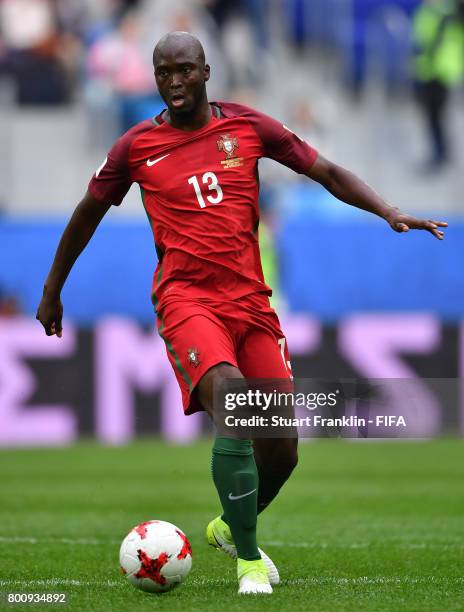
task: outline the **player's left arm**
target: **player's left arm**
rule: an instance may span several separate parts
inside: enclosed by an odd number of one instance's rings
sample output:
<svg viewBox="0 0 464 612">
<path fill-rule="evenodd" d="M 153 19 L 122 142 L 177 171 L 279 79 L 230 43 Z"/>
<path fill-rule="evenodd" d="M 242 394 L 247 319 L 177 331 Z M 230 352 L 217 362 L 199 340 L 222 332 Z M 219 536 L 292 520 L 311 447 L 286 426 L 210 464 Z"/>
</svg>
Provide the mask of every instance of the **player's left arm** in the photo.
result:
<svg viewBox="0 0 464 612">
<path fill-rule="evenodd" d="M 442 221 L 424 220 L 402 213 L 399 209 L 389 205 L 370 187 L 353 173 L 326 159 L 307 143 L 283 124 L 270 117 L 251 108 L 236 104 L 228 106 L 239 110 L 240 115 L 246 118 L 260 139 L 262 144 L 261 157 L 268 157 L 290 168 L 297 173 L 305 175 L 318 182 L 337 198 L 344 202 L 377 215 L 386 220 L 394 231 L 401 233 L 414 229 L 422 229 L 428 231 L 441 241 L 444 235 L 440 228 L 447 227 L 447 223 Z"/>
<path fill-rule="evenodd" d="M 333 195 L 340 200 L 346 203 L 379 216 L 386 220 L 394 231 L 401 233 L 414 229 L 427 230 L 441 241 L 445 235 L 440 229 L 448 226 L 447 222 L 421 219 L 401 212 L 398 208 L 389 205 L 368 185 L 353 173 L 319 155 L 306 173 L 308 177 L 319 183 Z"/>
</svg>

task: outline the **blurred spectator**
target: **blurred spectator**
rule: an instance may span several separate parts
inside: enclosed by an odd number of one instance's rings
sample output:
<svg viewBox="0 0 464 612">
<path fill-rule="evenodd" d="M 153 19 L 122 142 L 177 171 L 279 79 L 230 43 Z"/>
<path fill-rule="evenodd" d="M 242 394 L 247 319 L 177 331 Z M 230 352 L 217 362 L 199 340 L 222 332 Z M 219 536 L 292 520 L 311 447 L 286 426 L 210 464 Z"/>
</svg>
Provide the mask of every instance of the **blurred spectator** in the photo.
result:
<svg viewBox="0 0 464 612">
<path fill-rule="evenodd" d="M 144 38 L 151 60 L 151 53 L 156 42 L 169 31 L 179 30 L 192 32 L 200 39 L 205 50 L 206 60 L 211 66 L 211 77 L 208 83 L 208 93 L 210 99 L 222 99 L 227 94 L 227 90 L 230 80 L 230 66 L 221 46 L 221 38 L 216 25 L 204 6 L 205 0 L 155 0 L 143 0 L 140 6 L 140 10 L 145 26 Z"/>
<path fill-rule="evenodd" d="M 119 26 L 115 31 L 111 31 L 95 42 L 90 48 L 87 60 L 88 75 L 93 82 L 92 87 L 100 90 L 100 96 L 116 95 L 120 114 L 121 130 L 125 131 L 138 121 L 147 118 L 140 109 L 153 104 L 158 109 L 159 99 L 156 95 L 151 56 L 143 47 L 141 41 L 141 27 L 140 16 L 134 12 L 128 12 L 121 20 Z"/>
<path fill-rule="evenodd" d="M 438 0 L 425 0 L 415 13 L 413 27 L 416 55 L 414 64 L 417 98 L 426 120 L 431 146 L 430 156 L 426 165 L 427 170 L 438 169 L 449 161 L 450 155 L 448 139 L 446 132 L 446 110 L 450 90 L 460 82 L 464 74 L 464 0 L 458 0 L 448 3 Z"/>
<path fill-rule="evenodd" d="M 140 4 L 140 0 L 119 0 L 120 7 L 119 12 L 123 15 L 128 12 L 132 12 L 138 8 Z"/>
<path fill-rule="evenodd" d="M 211 98 L 214 99 L 219 92 L 222 98 L 228 82 L 228 68 L 217 42 L 217 31 L 212 20 L 205 10 L 200 0 L 192 1 L 178 0 L 174 3 L 170 0 L 159 0 L 151 2 L 145 0 L 138 3 L 138 10 L 122 10 L 123 15 L 116 29 L 104 25 L 104 14 L 99 34 L 93 33 L 86 64 L 89 80 L 87 86 L 87 98 L 92 106 L 103 108 L 116 104 L 120 120 L 118 131 L 125 131 L 139 121 L 155 115 L 164 108 L 164 104 L 157 94 L 152 65 L 152 52 L 155 44 L 166 32 L 176 30 L 192 31 L 199 37 L 204 46 L 207 60 L 213 67 L 211 80 L 208 89 Z M 115 2 L 116 8 L 113 14 L 113 24 L 121 13 L 121 2 Z"/>
<path fill-rule="evenodd" d="M 56 3 L 51 0 L 0 0 L 0 73 L 5 74 L 12 78 L 15 84 L 17 100 L 20 104 L 45 105 L 63 104 L 69 101 L 70 97 L 69 69 L 75 68 L 75 55 L 76 51 L 74 39 L 60 32 Z"/>
<path fill-rule="evenodd" d="M 327 108 L 321 109 L 317 113 L 309 100 L 305 98 L 297 98 L 293 105 L 293 114 L 291 123 L 292 127 L 297 135 L 318 150 L 324 149 L 326 155 L 326 151 L 327 147 L 324 148 L 324 137 L 327 126 L 323 123 L 324 114 Z"/>
<path fill-rule="evenodd" d="M 243 15 L 248 19 L 254 34 L 254 39 L 258 46 L 263 48 L 267 47 L 269 34 L 267 24 L 269 13 L 269 0 L 207 0 L 206 4 L 210 12 L 214 18 L 220 30 L 224 29 L 225 25 L 232 15 Z"/>
<path fill-rule="evenodd" d="M 407 13 L 402 7 L 391 4 L 385 4 L 372 14 L 366 26 L 366 47 L 365 70 L 367 78 L 380 78 L 384 85 L 386 95 L 391 96 L 402 93 L 410 83 L 409 60 L 411 49 L 411 19 Z"/>
<path fill-rule="evenodd" d="M 240 88 L 262 85 L 266 76 L 267 55 L 266 51 L 269 41 L 269 32 L 270 4 L 269 0 L 206 0 L 206 5 L 218 29 L 220 41 L 227 63 L 230 67 L 231 87 Z"/>
</svg>

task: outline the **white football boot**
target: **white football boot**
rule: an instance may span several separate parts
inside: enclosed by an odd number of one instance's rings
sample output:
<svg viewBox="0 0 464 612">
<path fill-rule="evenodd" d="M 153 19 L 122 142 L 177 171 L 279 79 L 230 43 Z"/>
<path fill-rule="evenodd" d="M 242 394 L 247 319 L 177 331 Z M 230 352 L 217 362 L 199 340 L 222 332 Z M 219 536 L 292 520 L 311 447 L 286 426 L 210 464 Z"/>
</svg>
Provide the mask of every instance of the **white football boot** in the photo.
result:
<svg viewBox="0 0 464 612">
<path fill-rule="evenodd" d="M 209 544 L 217 549 L 221 550 L 233 559 L 237 560 L 237 550 L 232 537 L 229 526 L 218 516 L 209 523 L 206 530 L 206 536 Z M 270 585 L 277 585 L 280 581 L 279 573 L 274 563 L 265 552 L 258 548 L 259 552 L 267 570 Z"/>
<path fill-rule="evenodd" d="M 269 581 L 267 567 L 262 559 L 249 561 L 238 558 L 237 561 L 237 572 L 239 584 L 238 594 L 250 594 L 254 595 L 263 594 L 272 594 L 273 590 Z"/>
</svg>

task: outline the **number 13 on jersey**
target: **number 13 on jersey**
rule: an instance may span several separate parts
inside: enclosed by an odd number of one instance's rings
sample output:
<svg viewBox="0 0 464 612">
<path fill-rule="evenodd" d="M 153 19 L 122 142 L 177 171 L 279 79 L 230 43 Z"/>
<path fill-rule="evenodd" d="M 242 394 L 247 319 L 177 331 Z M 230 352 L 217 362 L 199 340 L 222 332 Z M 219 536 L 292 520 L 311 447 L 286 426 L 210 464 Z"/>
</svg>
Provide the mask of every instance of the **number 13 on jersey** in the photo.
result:
<svg viewBox="0 0 464 612">
<path fill-rule="evenodd" d="M 206 199 L 212 204 L 219 204 L 223 198 L 223 192 L 221 187 L 218 182 L 217 176 L 212 172 L 205 172 L 201 179 L 203 184 L 208 186 L 208 190 L 215 194 L 206 195 Z M 205 208 L 207 204 L 205 202 L 201 189 L 199 181 L 196 174 L 188 179 L 188 183 L 193 186 L 200 208 Z"/>
</svg>

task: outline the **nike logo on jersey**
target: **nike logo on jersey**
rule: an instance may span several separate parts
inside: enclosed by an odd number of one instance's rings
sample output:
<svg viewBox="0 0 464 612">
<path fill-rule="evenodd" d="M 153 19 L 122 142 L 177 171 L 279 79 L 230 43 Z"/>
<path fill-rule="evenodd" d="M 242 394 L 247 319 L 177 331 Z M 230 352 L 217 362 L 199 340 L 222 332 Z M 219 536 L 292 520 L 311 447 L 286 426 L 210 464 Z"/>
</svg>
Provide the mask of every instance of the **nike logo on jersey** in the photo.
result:
<svg viewBox="0 0 464 612">
<path fill-rule="evenodd" d="M 101 171 L 104 167 L 106 164 L 108 160 L 108 157 L 105 157 L 104 161 L 102 163 L 96 171 L 95 173 L 95 177 L 98 178 Z"/>
<path fill-rule="evenodd" d="M 256 488 L 244 494 L 236 496 L 232 495 L 230 492 L 228 497 L 230 501 L 231 499 L 232 501 L 240 499 L 250 495 L 256 491 L 257 490 Z"/>
<path fill-rule="evenodd" d="M 152 161 L 149 158 L 147 161 L 147 166 L 151 167 L 152 166 L 159 162 L 171 154 L 167 154 L 163 156 L 156 159 Z"/>
</svg>

